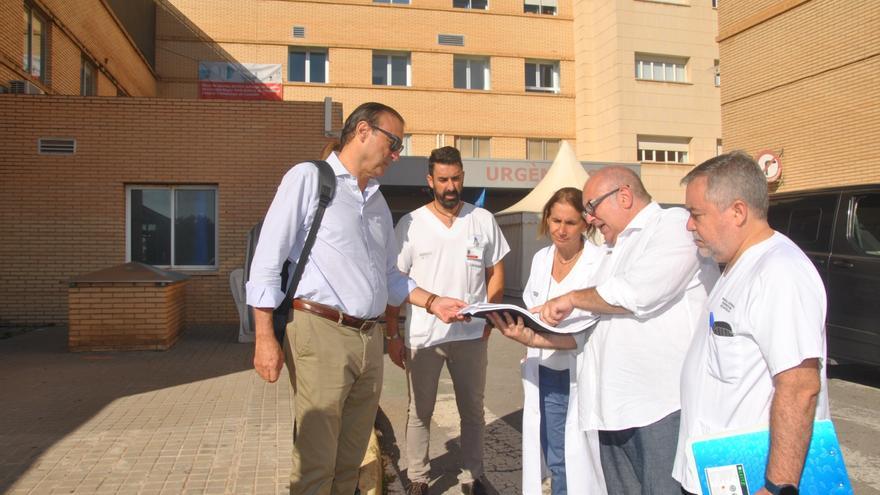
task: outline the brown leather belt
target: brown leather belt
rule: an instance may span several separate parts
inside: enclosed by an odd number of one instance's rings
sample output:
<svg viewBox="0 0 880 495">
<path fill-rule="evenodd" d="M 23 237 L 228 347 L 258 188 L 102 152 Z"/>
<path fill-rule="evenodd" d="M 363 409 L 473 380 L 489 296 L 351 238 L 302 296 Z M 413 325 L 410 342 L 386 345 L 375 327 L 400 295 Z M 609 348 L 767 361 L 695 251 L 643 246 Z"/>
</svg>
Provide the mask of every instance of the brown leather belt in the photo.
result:
<svg viewBox="0 0 880 495">
<path fill-rule="evenodd" d="M 351 316 L 342 312 L 335 308 L 322 304 L 307 300 L 299 299 L 294 299 L 293 304 L 294 309 L 306 312 L 335 322 L 338 324 L 346 326 L 362 332 L 368 332 L 380 321 L 377 319 L 363 319 Z"/>
</svg>

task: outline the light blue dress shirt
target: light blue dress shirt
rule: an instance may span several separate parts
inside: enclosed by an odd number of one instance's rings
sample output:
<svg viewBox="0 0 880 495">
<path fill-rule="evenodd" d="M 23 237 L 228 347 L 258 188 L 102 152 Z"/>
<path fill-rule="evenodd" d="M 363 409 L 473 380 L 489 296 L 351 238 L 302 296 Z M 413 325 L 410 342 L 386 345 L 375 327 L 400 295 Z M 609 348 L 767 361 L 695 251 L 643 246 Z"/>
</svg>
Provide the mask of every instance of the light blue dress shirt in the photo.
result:
<svg viewBox="0 0 880 495">
<path fill-rule="evenodd" d="M 327 159 L 338 179 L 335 197 L 326 210 L 311 253 L 294 296 L 337 308 L 343 312 L 359 318 L 374 318 L 383 313 L 387 304 L 400 305 L 417 284 L 399 271 L 396 265 L 398 250 L 391 214 L 376 180 L 371 179 L 362 193 L 356 181 L 333 152 Z M 286 294 L 281 286 L 280 272 L 286 259 L 297 262 L 318 205 L 318 189 L 319 175 L 317 167 L 306 163 L 294 167 L 284 176 L 266 215 L 251 267 L 250 279 L 246 285 L 248 304 L 258 308 L 276 308 L 283 300 Z"/>
</svg>

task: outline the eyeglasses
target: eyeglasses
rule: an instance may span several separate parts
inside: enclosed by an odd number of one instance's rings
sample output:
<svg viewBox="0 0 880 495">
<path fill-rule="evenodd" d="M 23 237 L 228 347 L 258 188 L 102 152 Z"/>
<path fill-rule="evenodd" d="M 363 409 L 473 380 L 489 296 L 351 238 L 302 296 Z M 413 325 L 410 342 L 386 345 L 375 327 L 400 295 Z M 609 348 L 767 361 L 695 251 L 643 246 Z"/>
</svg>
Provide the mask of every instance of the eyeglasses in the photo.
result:
<svg viewBox="0 0 880 495">
<path fill-rule="evenodd" d="M 395 135 L 377 126 L 370 125 L 370 127 L 381 132 L 383 134 L 390 140 L 390 151 L 395 153 L 401 151 L 404 146 L 402 139 Z"/>
<path fill-rule="evenodd" d="M 613 194 L 617 193 L 624 186 L 620 186 L 594 199 L 589 201 L 583 205 L 585 212 L 584 210 L 583 217 L 588 215 L 595 216 L 595 211 L 599 204 L 605 199 Z"/>
</svg>

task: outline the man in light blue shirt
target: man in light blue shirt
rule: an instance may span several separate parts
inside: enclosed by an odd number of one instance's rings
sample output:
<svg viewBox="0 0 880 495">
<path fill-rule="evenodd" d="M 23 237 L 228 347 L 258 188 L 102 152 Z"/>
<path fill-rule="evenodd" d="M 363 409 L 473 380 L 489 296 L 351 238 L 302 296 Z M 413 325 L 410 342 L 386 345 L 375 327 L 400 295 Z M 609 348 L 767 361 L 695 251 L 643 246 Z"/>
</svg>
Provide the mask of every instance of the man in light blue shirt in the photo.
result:
<svg viewBox="0 0 880 495">
<path fill-rule="evenodd" d="M 291 494 L 315 494 L 350 495 L 355 492 L 358 468 L 366 449 L 378 404 L 383 372 L 382 326 L 378 321 L 387 304 L 398 305 L 405 301 L 424 308 L 446 322 L 462 318 L 456 314 L 466 303 L 426 292 L 396 268 L 397 246 L 390 212 L 376 181 L 400 155 L 405 120 L 393 108 L 377 103 L 366 103 L 355 109 L 345 122 L 340 139 L 341 150 L 327 158 L 337 177 L 336 193 L 326 212 L 294 298 L 294 319 L 288 326 L 283 351 L 273 334 L 272 311 L 286 296 L 279 277 L 285 260 L 297 262 L 318 204 L 318 169 L 312 166 L 294 166 L 284 177 L 266 215 L 247 284 L 247 303 L 255 308 L 256 339 L 254 365 L 260 377 L 275 383 L 286 358 L 296 397 Z"/>
</svg>

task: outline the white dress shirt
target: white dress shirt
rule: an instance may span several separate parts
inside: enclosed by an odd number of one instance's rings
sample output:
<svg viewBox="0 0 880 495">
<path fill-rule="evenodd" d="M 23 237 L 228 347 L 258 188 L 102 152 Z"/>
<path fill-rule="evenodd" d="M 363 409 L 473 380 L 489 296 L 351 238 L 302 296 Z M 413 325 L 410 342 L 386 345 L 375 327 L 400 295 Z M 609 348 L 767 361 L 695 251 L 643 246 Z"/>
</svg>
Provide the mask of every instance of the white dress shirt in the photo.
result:
<svg viewBox="0 0 880 495">
<path fill-rule="evenodd" d="M 374 318 L 383 313 L 387 304 L 399 305 L 417 285 L 396 268 L 398 250 L 390 211 L 376 181 L 372 178 L 362 193 L 357 182 L 334 153 L 326 159 L 338 177 L 335 197 L 327 208 L 295 296 L 337 308 L 343 312 L 359 318 Z M 285 260 L 297 262 L 317 208 L 319 175 L 317 167 L 307 162 L 294 167 L 284 176 L 266 215 L 251 267 L 250 279 L 246 284 L 248 304 L 258 308 L 276 308 L 283 300 L 286 294 L 281 286 L 280 273 Z"/>
<path fill-rule="evenodd" d="M 596 276 L 598 293 L 606 302 L 629 310 L 631 314 L 603 315 L 585 347 L 584 365 L 581 370 L 579 395 L 582 427 L 586 429 L 619 430 L 649 425 L 680 409 L 680 377 L 683 361 L 709 292 L 718 276 L 718 266 L 710 259 L 700 257 L 690 232 L 685 229 L 689 213 L 680 208 L 662 209 L 653 201 L 639 212 L 618 236 L 610 256 L 605 256 Z"/>
</svg>

